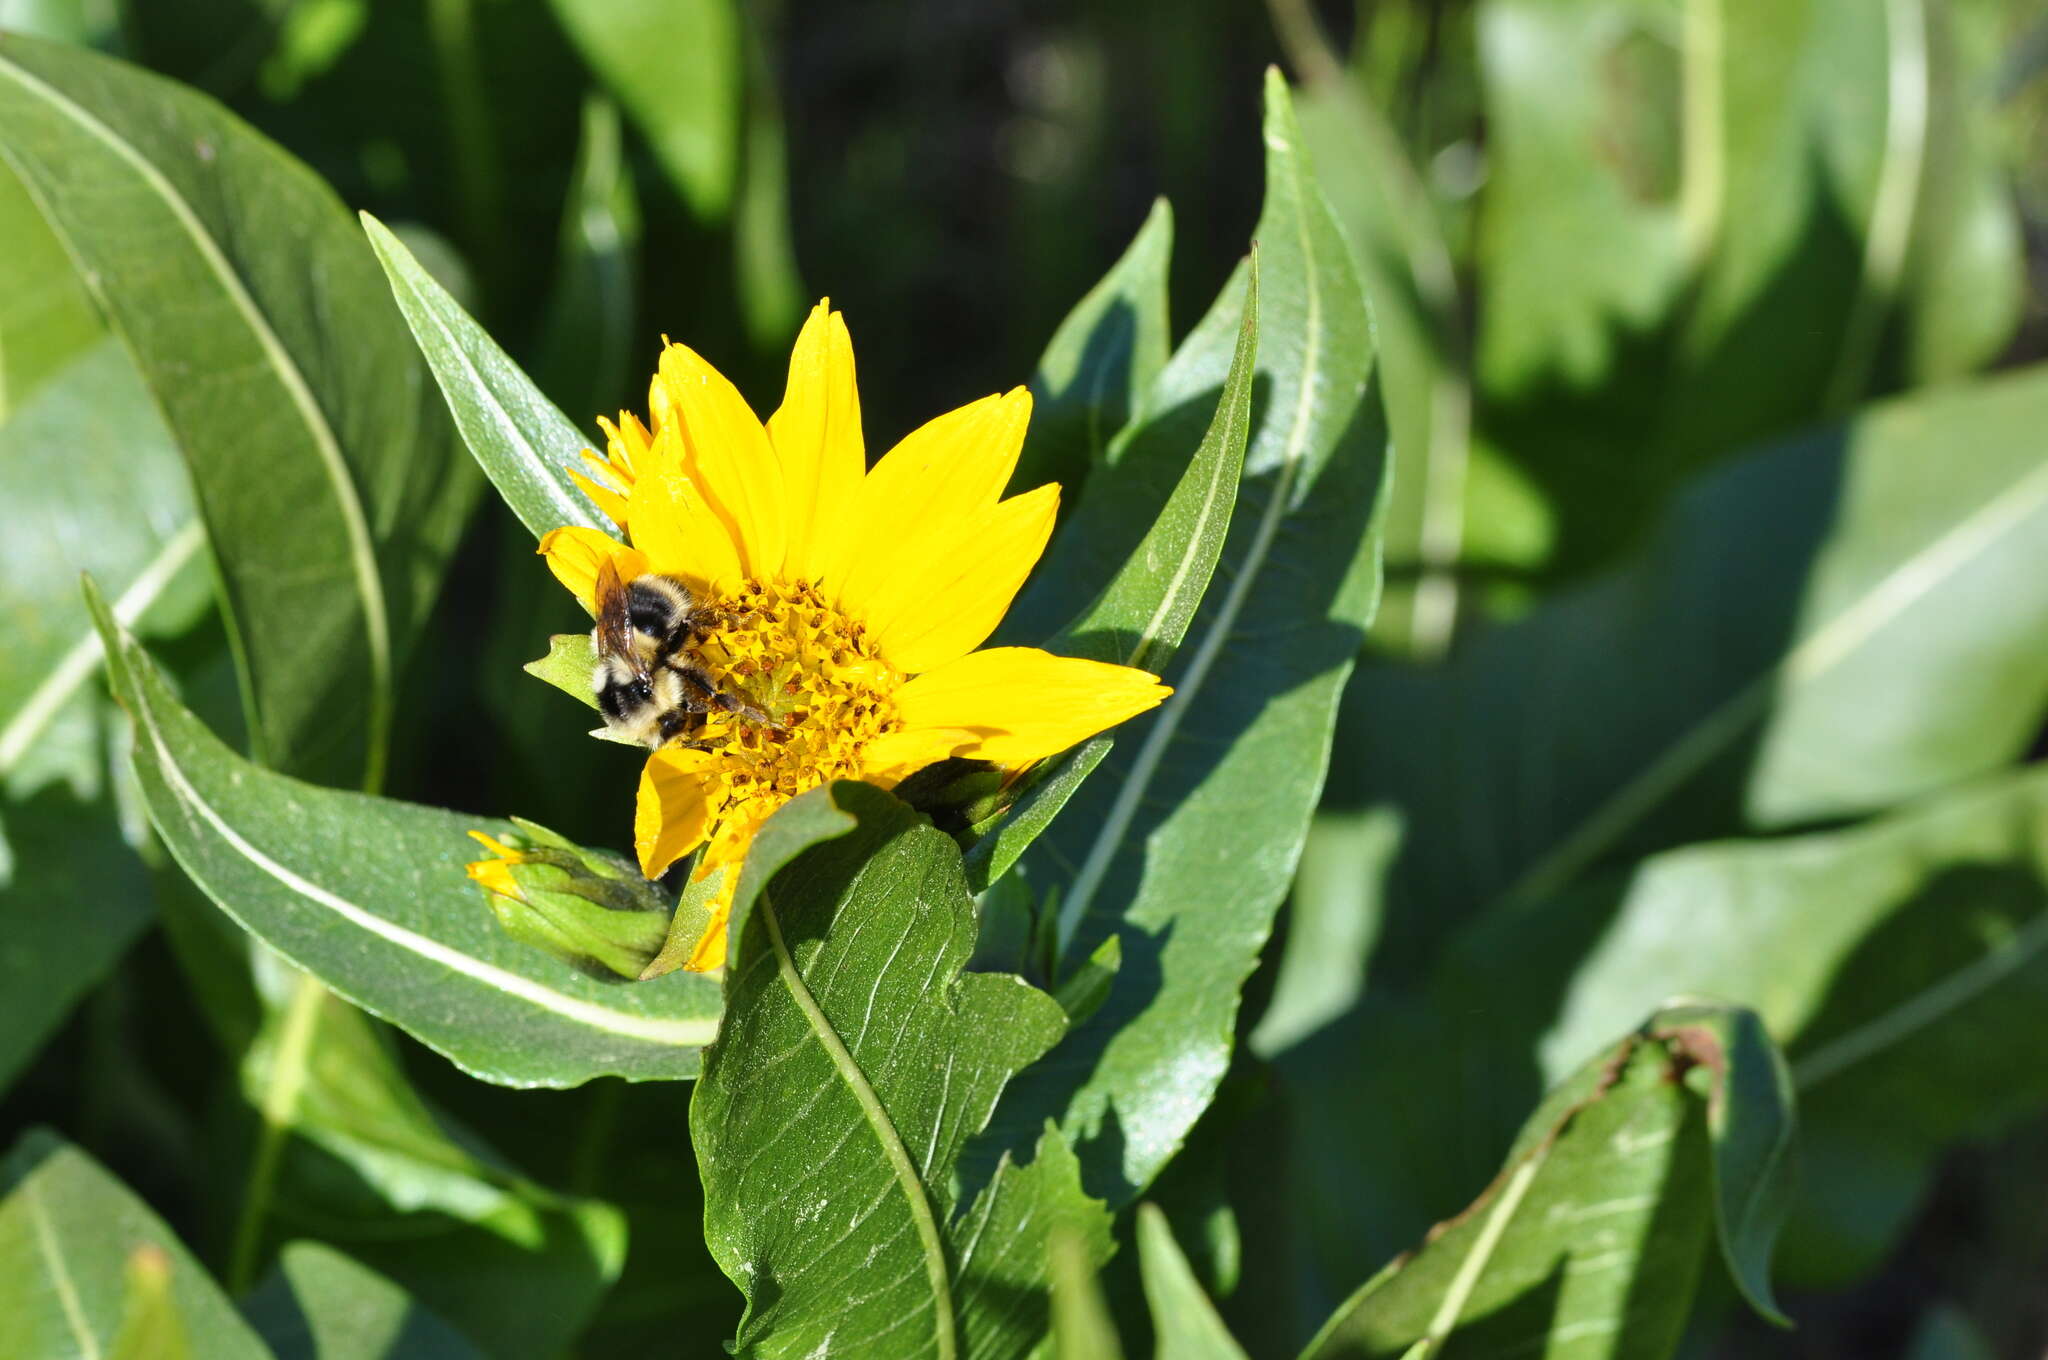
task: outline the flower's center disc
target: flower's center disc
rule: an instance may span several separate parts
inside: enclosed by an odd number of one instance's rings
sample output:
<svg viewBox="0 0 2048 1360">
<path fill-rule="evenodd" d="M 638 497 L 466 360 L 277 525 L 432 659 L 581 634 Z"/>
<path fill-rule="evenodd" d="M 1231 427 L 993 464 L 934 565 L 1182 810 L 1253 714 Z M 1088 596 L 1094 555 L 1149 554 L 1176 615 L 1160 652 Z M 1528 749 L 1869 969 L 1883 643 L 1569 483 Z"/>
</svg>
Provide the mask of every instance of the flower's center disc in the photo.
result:
<svg viewBox="0 0 2048 1360">
<path fill-rule="evenodd" d="M 741 714 L 714 712 L 694 739 L 710 745 L 724 796 L 711 806 L 715 818 L 745 822 L 765 817 L 787 799 L 835 778 L 859 776 L 861 749 L 896 724 L 893 692 L 900 677 L 883 660 L 861 625 L 838 612 L 810 584 L 747 582 L 729 598 L 715 602 L 725 617 L 706 632 L 692 650 L 721 689 L 772 718 L 772 724 Z"/>
</svg>

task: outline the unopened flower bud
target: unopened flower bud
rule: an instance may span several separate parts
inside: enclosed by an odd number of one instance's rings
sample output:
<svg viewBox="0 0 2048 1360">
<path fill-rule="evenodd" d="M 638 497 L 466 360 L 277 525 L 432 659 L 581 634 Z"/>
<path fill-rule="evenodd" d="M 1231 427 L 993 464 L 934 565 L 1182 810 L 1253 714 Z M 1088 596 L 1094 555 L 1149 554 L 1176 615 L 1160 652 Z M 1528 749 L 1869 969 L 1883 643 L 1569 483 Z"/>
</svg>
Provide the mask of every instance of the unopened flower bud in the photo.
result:
<svg viewBox="0 0 2048 1360">
<path fill-rule="evenodd" d="M 668 932 L 671 905 L 624 859 L 580 847 L 546 828 L 515 818 L 519 832 L 499 839 L 478 831 L 468 833 L 490 851 L 492 857 L 467 864 L 468 875 L 479 884 L 494 915 L 507 933 L 593 975 L 606 978 L 636 979 L 660 950 Z"/>
</svg>

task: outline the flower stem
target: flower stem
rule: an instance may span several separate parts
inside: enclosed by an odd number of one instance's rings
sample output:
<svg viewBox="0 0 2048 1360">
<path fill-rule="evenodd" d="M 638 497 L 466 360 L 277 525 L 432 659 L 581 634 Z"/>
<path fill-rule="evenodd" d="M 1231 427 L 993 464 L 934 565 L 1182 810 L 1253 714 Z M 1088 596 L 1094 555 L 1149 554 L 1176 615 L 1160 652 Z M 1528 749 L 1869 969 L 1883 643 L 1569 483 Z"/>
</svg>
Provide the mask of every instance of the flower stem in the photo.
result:
<svg viewBox="0 0 2048 1360">
<path fill-rule="evenodd" d="M 240 1297 L 252 1286 L 259 1261 L 263 1226 L 270 1208 L 283 1151 L 304 1089 L 320 1008 L 327 995 L 325 987 L 309 974 L 299 973 L 287 1007 L 277 1045 L 265 1077 L 265 1090 L 259 1108 L 262 1122 L 256 1154 L 250 1166 L 234 1236 L 226 1282 L 230 1296 Z"/>
</svg>

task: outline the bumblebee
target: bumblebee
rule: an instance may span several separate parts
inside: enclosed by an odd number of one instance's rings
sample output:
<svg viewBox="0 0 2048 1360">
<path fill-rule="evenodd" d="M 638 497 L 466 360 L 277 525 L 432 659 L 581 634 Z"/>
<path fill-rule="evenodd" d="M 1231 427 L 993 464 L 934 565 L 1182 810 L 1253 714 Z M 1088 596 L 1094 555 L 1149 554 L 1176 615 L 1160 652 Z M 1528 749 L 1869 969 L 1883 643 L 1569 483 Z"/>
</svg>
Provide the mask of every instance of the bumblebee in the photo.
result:
<svg viewBox="0 0 2048 1360">
<path fill-rule="evenodd" d="M 624 583 L 613 563 L 605 561 L 596 581 L 597 622 L 592 634 L 598 661 L 591 678 L 598 705 L 613 736 L 652 748 L 675 745 L 693 749 L 709 749 L 704 743 L 687 739 L 689 733 L 703 728 L 704 716 L 716 709 L 777 728 L 770 715 L 719 687 L 692 654 L 691 645 L 724 620 L 721 613 L 704 605 L 677 577 L 649 573 Z"/>
</svg>

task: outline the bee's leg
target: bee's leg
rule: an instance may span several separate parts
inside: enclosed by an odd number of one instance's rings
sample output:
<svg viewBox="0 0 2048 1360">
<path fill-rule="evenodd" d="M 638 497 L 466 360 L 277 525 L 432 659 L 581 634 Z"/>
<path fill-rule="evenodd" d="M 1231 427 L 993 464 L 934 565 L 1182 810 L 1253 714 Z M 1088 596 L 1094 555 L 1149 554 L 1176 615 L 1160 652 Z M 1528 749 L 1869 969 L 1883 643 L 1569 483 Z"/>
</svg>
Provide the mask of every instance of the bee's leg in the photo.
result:
<svg viewBox="0 0 2048 1360">
<path fill-rule="evenodd" d="M 707 712 L 714 708 L 739 715 L 751 721 L 780 730 L 780 726 L 771 716 L 743 700 L 720 689 L 700 670 L 671 660 L 670 666 L 683 682 L 687 693 L 686 700 L 695 711 Z"/>
</svg>

